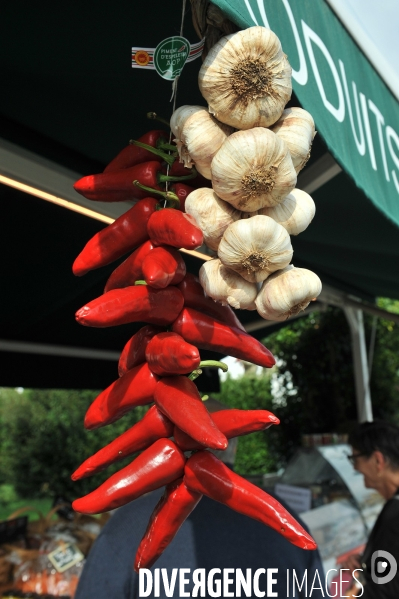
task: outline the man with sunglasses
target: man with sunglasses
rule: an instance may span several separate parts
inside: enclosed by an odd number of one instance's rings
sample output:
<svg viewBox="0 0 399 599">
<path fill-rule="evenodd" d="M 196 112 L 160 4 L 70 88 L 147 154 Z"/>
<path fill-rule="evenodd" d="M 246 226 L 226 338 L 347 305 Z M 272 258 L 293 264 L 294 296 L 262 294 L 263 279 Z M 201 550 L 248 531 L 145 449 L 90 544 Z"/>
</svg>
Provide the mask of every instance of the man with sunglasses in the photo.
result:
<svg viewBox="0 0 399 599">
<path fill-rule="evenodd" d="M 365 582 L 363 599 L 399 599 L 399 575 L 397 571 L 399 564 L 399 428 L 393 424 L 381 421 L 360 423 L 349 437 L 349 442 L 352 448 L 352 455 L 348 456 L 355 469 L 364 476 L 364 483 L 366 487 L 376 489 L 382 496 L 386 502 L 374 525 L 362 556 L 352 556 L 341 566 L 352 570 L 359 568 L 363 570 L 362 578 Z"/>
</svg>

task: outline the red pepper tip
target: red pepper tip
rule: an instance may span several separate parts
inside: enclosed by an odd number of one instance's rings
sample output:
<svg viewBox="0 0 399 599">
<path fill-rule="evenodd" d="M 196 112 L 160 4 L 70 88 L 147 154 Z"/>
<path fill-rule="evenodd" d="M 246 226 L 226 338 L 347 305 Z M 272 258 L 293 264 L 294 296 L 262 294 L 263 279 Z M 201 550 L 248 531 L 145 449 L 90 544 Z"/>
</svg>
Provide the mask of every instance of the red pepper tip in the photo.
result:
<svg viewBox="0 0 399 599">
<path fill-rule="evenodd" d="M 81 308 L 76 312 L 75 317 L 78 323 L 83 325 L 87 323 L 85 323 L 85 318 L 90 312 L 90 307 L 86 305 Z"/>
<path fill-rule="evenodd" d="M 87 430 L 93 430 L 97 428 L 101 427 L 102 424 L 101 419 L 97 421 L 94 419 L 92 414 L 90 414 L 90 416 L 87 412 L 84 421 L 84 428 Z"/>
<path fill-rule="evenodd" d="M 90 269 L 87 268 L 87 264 L 82 260 L 81 255 L 80 253 L 77 258 L 75 260 L 72 266 L 72 271 L 75 276 L 82 276 L 86 274 Z"/>
<path fill-rule="evenodd" d="M 306 537 L 305 536 L 303 540 L 302 538 L 302 543 L 294 543 L 296 544 L 301 548 L 307 550 L 314 550 L 318 548 L 317 544 L 310 535 Z"/>
<path fill-rule="evenodd" d="M 74 481 L 76 481 L 89 476 L 92 474 L 93 468 L 88 466 L 83 463 L 72 473 L 71 478 Z"/>
<path fill-rule="evenodd" d="M 73 187 L 75 191 L 83 195 L 83 193 L 89 190 L 92 185 L 94 175 L 89 175 L 84 177 L 83 177 L 76 182 L 74 183 Z"/>
<path fill-rule="evenodd" d="M 227 449 L 228 445 L 228 441 L 224 434 L 219 432 L 219 434 L 217 437 L 215 436 L 212 440 L 208 439 L 205 444 L 208 448 L 216 450 L 223 450 Z"/>
<path fill-rule="evenodd" d="M 81 499 L 77 499 L 72 502 L 72 509 L 74 509 L 74 511 L 78 511 L 79 513 L 79 507 L 81 504 Z"/>
</svg>

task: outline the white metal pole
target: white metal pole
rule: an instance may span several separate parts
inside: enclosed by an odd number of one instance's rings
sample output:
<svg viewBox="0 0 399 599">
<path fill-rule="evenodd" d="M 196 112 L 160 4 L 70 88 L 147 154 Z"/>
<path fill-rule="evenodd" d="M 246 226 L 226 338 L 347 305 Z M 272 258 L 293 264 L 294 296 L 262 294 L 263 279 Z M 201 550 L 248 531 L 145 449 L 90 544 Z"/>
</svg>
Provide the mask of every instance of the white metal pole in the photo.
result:
<svg viewBox="0 0 399 599">
<path fill-rule="evenodd" d="M 369 372 L 365 336 L 363 316 L 362 310 L 347 306 L 342 306 L 350 327 L 352 343 L 352 351 L 353 355 L 356 395 L 358 418 L 358 422 L 372 421 L 373 419 L 369 380 Z"/>
</svg>

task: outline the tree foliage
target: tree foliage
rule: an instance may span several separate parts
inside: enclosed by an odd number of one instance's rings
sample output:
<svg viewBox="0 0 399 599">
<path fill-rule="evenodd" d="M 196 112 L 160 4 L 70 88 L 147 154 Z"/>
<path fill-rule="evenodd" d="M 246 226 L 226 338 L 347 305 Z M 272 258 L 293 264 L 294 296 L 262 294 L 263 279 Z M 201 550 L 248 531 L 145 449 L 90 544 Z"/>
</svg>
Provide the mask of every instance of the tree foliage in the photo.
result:
<svg viewBox="0 0 399 599">
<path fill-rule="evenodd" d="M 277 357 L 277 364 L 270 376 L 265 370 L 261 376 L 248 372 L 239 380 L 228 379 L 223 385 L 219 399 L 228 405 L 244 409 L 264 408 L 272 411 L 280 420 L 280 425 L 269 429 L 263 433 L 249 435 L 239 440 L 236 464 L 237 471 L 248 474 L 271 471 L 285 465 L 301 443 L 303 434 L 336 432 L 346 434 L 357 420 L 356 399 L 350 330 L 344 312 L 337 308 L 329 308 L 324 311 L 316 312 L 296 320 L 264 339 L 265 344 Z M 372 366 L 370 383 L 374 417 L 399 422 L 399 326 L 390 320 L 364 315 L 366 342 L 372 356 Z M 379 305 L 385 309 L 399 312 L 399 302 L 380 298 Z"/>
<path fill-rule="evenodd" d="M 93 477 L 74 482 L 70 478 L 73 471 L 88 457 L 110 442 L 143 415 L 144 408 L 138 408 L 116 423 L 94 431 L 86 431 L 83 426 L 85 412 L 98 393 L 94 391 L 59 390 L 25 390 L 21 393 L 11 389 L 0 389 L 0 442 L 2 458 L 0 468 L 0 480 L 5 483 L 12 484 L 21 497 L 37 497 L 43 494 L 59 495 L 71 499 L 91 491 L 116 470 L 122 467 L 126 462 L 122 462 Z"/>
<path fill-rule="evenodd" d="M 278 366 L 274 375 L 273 398 L 274 412 L 281 420 L 280 428 L 281 434 L 273 450 L 283 461 L 287 460 L 301 443 L 301 436 L 305 434 L 330 432 L 347 433 L 357 420 L 356 397 L 350 331 L 343 310 L 329 307 L 325 312 L 316 312 L 295 321 L 270 336 L 264 341 L 278 359 Z M 375 325 L 375 341 L 370 383 L 374 417 L 399 422 L 399 326 L 392 321 L 365 315 L 366 341 L 368 348 L 373 337 L 372 330 Z M 379 300 L 380 306 L 392 311 L 398 309 L 399 303 L 391 300 Z"/>
</svg>

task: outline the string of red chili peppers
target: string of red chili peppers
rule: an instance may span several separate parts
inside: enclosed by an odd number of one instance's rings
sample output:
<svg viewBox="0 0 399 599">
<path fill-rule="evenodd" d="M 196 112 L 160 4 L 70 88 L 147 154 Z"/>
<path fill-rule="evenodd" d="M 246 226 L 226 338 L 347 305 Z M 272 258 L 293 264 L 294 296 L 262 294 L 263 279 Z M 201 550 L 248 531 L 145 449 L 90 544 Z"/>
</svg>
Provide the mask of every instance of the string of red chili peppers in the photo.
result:
<svg viewBox="0 0 399 599">
<path fill-rule="evenodd" d="M 135 407 L 155 403 L 139 422 L 84 462 L 72 475 L 73 481 L 92 475 L 133 453 L 141 451 L 140 455 L 92 492 L 72 503 L 76 511 L 88 514 L 98 513 L 117 508 L 148 492 L 166 485 L 165 493 L 155 509 L 136 555 L 135 569 L 151 566 L 175 536 L 179 528 L 204 494 L 277 530 L 293 544 L 305 549 L 314 549 L 316 545 L 311 537 L 274 498 L 233 472 L 206 449 L 226 449 L 229 438 L 265 429 L 280 421 L 266 410 L 226 410 L 209 414 L 193 381 L 206 365 L 225 367 L 221 362 L 201 362 L 199 349 L 211 350 L 245 360 L 263 367 L 271 367 L 276 362 L 269 350 L 246 332 L 230 307 L 221 305 L 206 297 L 198 279 L 187 272 L 180 248 L 192 250 L 202 245 L 204 236 L 193 218 L 184 212 L 184 200 L 194 187 L 209 186 L 210 182 L 176 162 L 176 147 L 170 144 L 164 131 L 155 130 L 147 133 L 121 151 L 102 173 L 82 178 L 73 187 L 86 198 L 103 201 L 139 200 L 132 208 L 90 239 L 73 264 L 73 273 L 78 276 L 105 265 L 132 251 L 123 263 L 114 270 L 105 286 L 104 294 L 78 310 L 76 320 L 84 326 L 106 327 L 135 322 L 147 323 L 127 343 L 121 354 L 118 367 L 119 377 L 93 401 L 85 416 L 84 428 L 93 429 L 113 423 Z M 166 193 L 162 188 L 166 180 L 173 181 L 172 189 Z M 164 196 L 166 207 L 162 209 L 156 197 Z M 165 163 L 170 165 L 168 177 L 164 174 Z M 181 182 L 189 178 L 190 186 Z"/>
</svg>

